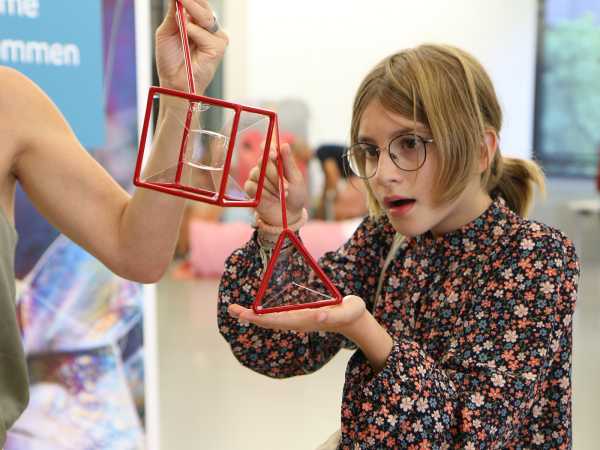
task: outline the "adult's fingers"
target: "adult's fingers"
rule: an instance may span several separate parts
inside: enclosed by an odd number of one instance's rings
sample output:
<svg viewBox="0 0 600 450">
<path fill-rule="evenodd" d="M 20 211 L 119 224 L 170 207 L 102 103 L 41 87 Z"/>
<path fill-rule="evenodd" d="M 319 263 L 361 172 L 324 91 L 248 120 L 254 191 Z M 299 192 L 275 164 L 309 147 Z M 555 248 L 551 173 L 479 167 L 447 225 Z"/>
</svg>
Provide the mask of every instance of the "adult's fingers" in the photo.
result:
<svg viewBox="0 0 600 450">
<path fill-rule="evenodd" d="M 212 27 L 214 19 L 214 14 L 209 2 L 202 0 L 179 0 L 192 21 L 208 31 Z"/>
</svg>

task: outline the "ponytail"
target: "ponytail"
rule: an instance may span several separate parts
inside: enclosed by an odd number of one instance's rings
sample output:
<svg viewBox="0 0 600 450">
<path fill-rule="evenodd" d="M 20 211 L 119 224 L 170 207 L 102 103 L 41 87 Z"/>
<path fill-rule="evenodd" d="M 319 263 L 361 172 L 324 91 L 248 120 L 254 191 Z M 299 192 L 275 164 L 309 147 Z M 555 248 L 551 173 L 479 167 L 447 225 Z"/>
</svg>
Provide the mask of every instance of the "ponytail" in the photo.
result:
<svg viewBox="0 0 600 450">
<path fill-rule="evenodd" d="M 493 197 L 498 196 L 502 197 L 506 202 L 507 206 L 521 217 L 525 217 L 528 213 L 533 201 L 535 185 L 539 188 L 541 194 L 545 194 L 545 185 L 543 173 L 541 169 L 535 162 L 527 160 L 505 157 L 501 157 L 499 150 L 493 160 L 491 170 L 486 184 L 487 190 Z"/>
</svg>

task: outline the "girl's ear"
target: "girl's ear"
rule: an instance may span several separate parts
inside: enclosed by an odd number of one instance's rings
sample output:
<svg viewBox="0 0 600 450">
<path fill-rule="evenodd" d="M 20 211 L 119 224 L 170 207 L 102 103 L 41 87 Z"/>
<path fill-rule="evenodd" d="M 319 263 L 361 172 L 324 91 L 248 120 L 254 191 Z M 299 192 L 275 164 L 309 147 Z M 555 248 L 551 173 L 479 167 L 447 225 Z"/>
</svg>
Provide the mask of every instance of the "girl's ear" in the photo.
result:
<svg viewBox="0 0 600 450">
<path fill-rule="evenodd" d="M 487 129 L 484 133 L 484 142 L 482 146 L 482 151 L 479 168 L 480 172 L 484 172 L 489 166 L 493 160 L 495 154 L 498 146 L 498 137 L 496 131 L 491 129 Z"/>
</svg>

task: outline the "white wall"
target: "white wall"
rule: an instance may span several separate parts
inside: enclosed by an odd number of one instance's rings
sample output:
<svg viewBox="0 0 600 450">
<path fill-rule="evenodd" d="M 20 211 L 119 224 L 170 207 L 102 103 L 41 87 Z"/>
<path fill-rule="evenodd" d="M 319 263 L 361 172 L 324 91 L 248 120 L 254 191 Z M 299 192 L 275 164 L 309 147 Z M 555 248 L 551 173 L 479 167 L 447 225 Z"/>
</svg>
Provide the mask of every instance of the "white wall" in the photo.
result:
<svg viewBox="0 0 600 450">
<path fill-rule="evenodd" d="M 225 97 L 230 100 L 301 98 L 308 103 L 311 113 L 309 136 L 312 146 L 328 141 L 347 143 L 353 97 L 361 80 L 375 63 L 396 50 L 426 42 L 446 43 L 458 46 L 474 54 L 488 70 L 495 84 L 505 115 L 501 147 L 506 155 L 530 157 L 532 153 L 536 24 L 537 19 L 536 0 L 421 0 L 417 2 L 396 0 L 293 0 L 225 0 L 225 24 L 232 41 L 226 59 Z"/>
</svg>

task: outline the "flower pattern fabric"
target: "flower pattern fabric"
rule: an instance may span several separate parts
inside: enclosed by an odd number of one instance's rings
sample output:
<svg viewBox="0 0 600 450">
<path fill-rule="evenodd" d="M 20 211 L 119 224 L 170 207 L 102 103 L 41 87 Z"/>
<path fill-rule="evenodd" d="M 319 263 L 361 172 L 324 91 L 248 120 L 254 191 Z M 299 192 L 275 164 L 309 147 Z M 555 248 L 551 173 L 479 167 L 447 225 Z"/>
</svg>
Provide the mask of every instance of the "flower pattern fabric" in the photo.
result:
<svg viewBox="0 0 600 450">
<path fill-rule="evenodd" d="M 405 239 L 385 271 L 379 299 L 375 299 L 378 280 L 396 232 L 385 217 L 365 219 L 348 242 L 337 251 L 325 254 L 319 262 L 343 295 L 355 294 L 363 298 L 376 319 L 394 339 L 394 345 L 383 369 L 375 374 L 362 352 L 358 349 L 348 363 L 342 401 L 340 449 L 472 449 L 571 448 L 571 375 L 572 319 L 576 298 L 579 268 L 573 245 L 561 232 L 542 224 L 521 218 L 507 208 L 503 199 L 496 199 L 481 216 L 458 230 L 436 238 L 430 233 Z M 317 371 L 343 347 L 353 346 L 339 334 L 272 331 L 239 322 L 227 314 L 227 307 L 234 302 L 249 307 L 257 292 L 263 268 L 256 237 L 229 257 L 219 289 L 218 327 L 238 360 L 252 370 L 279 379 Z"/>
</svg>

